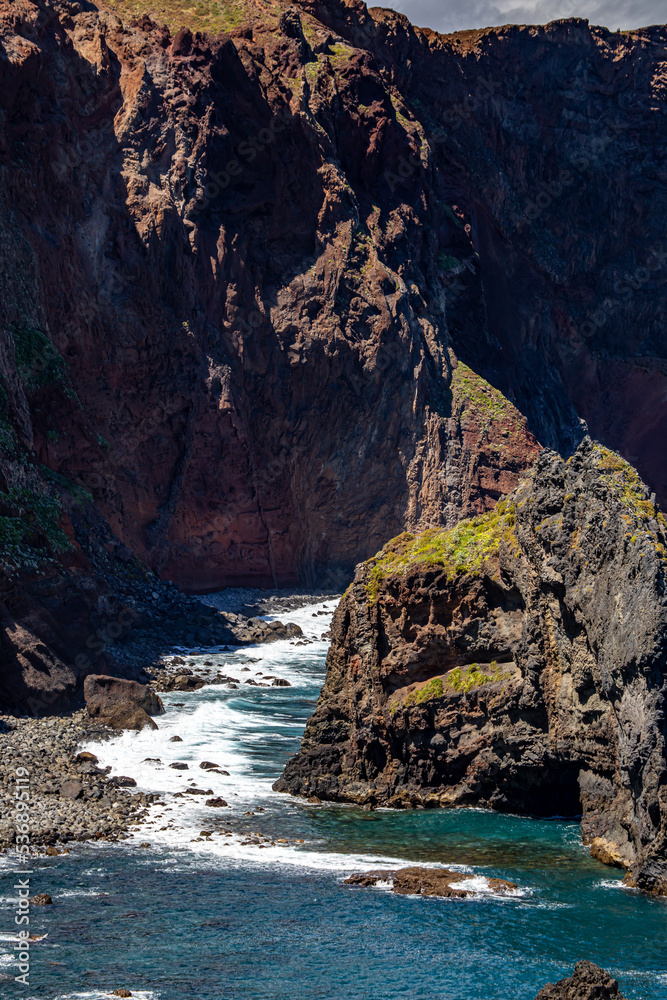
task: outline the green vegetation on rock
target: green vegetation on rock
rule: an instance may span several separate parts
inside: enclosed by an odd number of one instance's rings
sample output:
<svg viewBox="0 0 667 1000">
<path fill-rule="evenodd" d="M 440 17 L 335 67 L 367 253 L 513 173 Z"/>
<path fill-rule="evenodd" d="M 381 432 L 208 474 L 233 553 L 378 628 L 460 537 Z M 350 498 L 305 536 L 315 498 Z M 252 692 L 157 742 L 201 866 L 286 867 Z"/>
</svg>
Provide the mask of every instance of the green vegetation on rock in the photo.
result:
<svg viewBox="0 0 667 1000">
<path fill-rule="evenodd" d="M 443 681 L 441 677 L 437 677 L 432 679 L 420 689 L 409 694 L 406 698 L 404 704 L 407 706 L 421 704 L 442 697 L 443 693 Z"/>
<path fill-rule="evenodd" d="M 60 384 L 68 397 L 75 399 L 76 395 L 70 383 L 68 366 L 55 347 L 44 333 L 28 325 L 12 328 L 17 371 L 26 392 L 31 393 L 43 386 Z"/>
<path fill-rule="evenodd" d="M 157 3 L 150 0 L 109 0 L 108 7 L 115 11 L 125 22 L 148 13 L 157 24 L 166 24 L 174 34 L 181 28 L 186 27 L 192 30 L 216 34 L 225 33 L 252 21 L 252 14 L 257 15 L 258 10 L 243 0 L 196 0 L 190 3 L 179 0 L 161 0 Z M 279 15 L 280 8 L 276 5 L 274 12 Z"/>
<path fill-rule="evenodd" d="M 460 262 L 457 257 L 440 253 L 438 256 L 438 262 L 440 269 L 446 272 L 450 271 L 459 266 Z"/>
<path fill-rule="evenodd" d="M 456 668 L 448 675 L 448 682 L 454 690 L 458 692 L 467 693 L 473 689 L 498 680 L 502 677 L 502 672 L 497 666 L 496 661 L 492 661 L 488 666 L 492 673 L 487 673 L 480 668 L 477 663 L 470 664 L 464 671 L 460 668 Z"/>
<path fill-rule="evenodd" d="M 460 361 L 452 371 L 451 390 L 455 406 L 470 406 L 488 419 L 518 417 L 519 415 L 513 405 L 502 393 Z"/>
<path fill-rule="evenodd" d="M 650 496 L 648 489 L 635 469 L 617 454 L 609 449 L 596 443 L 595 448 L 600 456 L 599 467 L 602 472 L 602 479 L 620 501 L 630 515 L 635 519 L 641 522 L 657 520 L 663 528 L 667 527 L 667 521 Z"/>
<path fill-rule="evenodd" d="M 367 589 L 370 602 L 375 602 L 382 582 L 387 578 L 406 574 L 415 568 L 431 566 L 444 568 L 449 580 L 463 574 L 472 575 L 484 572 L 488 564 L 498 556 L 502 542 L 506 543 L 514 554 L 518 553 L 518 542 L 515 532 L 515 507 L 510 503 L 501 500 L 492 511 L 463 521 L 451 529 L 431 529 L 417 536 L 407 532 L 391 540 L 378 555 L 365 564 L 371 569 Z"/>
<path fill-rule="evenodd" d="M 45 564 L 53 562 L 52 554 L 68 550 L 71 545 L 59 522 L 62 514 L 62 506 L 59 499 L 45 491 L 29 486 L 20 487 L 14 486 L 6 492 L 0 492 L 0 558 L 4 571 L 11 576 L 13 571 L 38 570 Z"/>
<path fill-rule="evenodd" d="M 476 663 L 471 664 L 463 669 L 458 667 L 450 671 L 447 675 L 435 677 L 430 680 L 422 687 L 407 694 L 403 703 L 404 708 L 423 704 L 446 696 L 448 688 L 458 693 L 466 694 L 475 689 L 500 680 L 504 677 L 502 669 L 498 667 L 496 661 L 492 661 L 488 666 L 488 673 Z M 389 711 L 393 715 L 401 703 L 394 703 Z"/>
</svg>

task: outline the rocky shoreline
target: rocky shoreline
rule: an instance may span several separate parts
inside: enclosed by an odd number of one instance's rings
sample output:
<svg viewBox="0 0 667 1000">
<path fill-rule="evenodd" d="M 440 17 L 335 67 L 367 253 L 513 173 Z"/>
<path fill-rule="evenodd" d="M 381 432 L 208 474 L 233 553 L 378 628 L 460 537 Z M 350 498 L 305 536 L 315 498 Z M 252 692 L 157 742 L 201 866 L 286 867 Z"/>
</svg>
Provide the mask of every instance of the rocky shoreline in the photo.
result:
<svg viewBox="0 0 667 1000">
<path fill-rule="evenodd" d="M 109 777 L 110 768 L 102 769 L 97 766 L 97 758 L 92 754 L 78 751 L 85 741 L 108 739 L 113 734 L 105 727 L 91 719 L 83 709 L 65 717 L 23 718 L 0 716 L 0 768 L 5 778 L 0 793 L 0 851 L 14 847 L 16 820 L 14 816 L 17 768 L 21 776 L 28 776 L 30 849 L 54 848 L 75 841 L 117 841 L 127 837 L 130 826 L 144 819 L 150 806 L 160 796 L 133 791 L 135 779 L 119 776 Z"/>
</svg>

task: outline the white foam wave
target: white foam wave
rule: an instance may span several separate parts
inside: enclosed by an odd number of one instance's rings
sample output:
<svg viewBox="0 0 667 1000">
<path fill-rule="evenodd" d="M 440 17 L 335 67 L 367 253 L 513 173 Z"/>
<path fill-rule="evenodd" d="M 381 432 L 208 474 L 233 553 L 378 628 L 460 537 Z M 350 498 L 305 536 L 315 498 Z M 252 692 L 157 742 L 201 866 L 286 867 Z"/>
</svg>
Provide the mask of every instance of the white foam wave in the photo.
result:
<svg viewBox="0 0 667 1000">
<path fill-rule="evenodd" d="M 61 994 L 56 997 L 56 1000 L 109 1000 L 110 994 L 109 990 L 100 991 L 95 990 L 86 992 L 77 992 Z M 127 987 L 132 994 L 134 1000 L 156 1000 L 160 997 L 160 992 L 136 990 L 130 987 Z M 43 998 L 38 998 L 29 998 L 29 1000 L 43 1000 Z"/>
<path fill-rule="evenodd" d="M 249 678 L 263 684 L 267 675 L 285 678 L 292 686 L 260 688 L 240 682 L 238 690 L 214 684 L 193 692 L 172 692 L 162 696 L 168 713 L 158 719 L 158 731 L 125 732 L 102 744 L 93 743 L 85 747 L 97 755 L 102 766 L 111 765 L 113 774 L 133 777 L 139 791 L 162 795 L 126 843 L 133 848 L 147 842 L 152 849 L 146 863 L 154 865 L 164 851 L 163 863 L 173 872 L 176 851 L 181 869 L 184 846 L 192 862 L 200 866 L 206 857 L 218 863 L 221 858 L 234 865 L 277 865 L 350 874 L 380 866 L 391 869 L 411 865 L 410 859 L 335 852 L 285 836 L 254 832 L 250 817 L 244 831 L 237 829 L 239 816 L 260 806 L 276 814 L 272 826 L 277 830 L 287 802 L 302 806 L 271 790 L 276 773 L 267 773 L 275 760 L 276 747 L 299 738 L 303 724 L 293 710 L 294 694 L 315 700 L 323 678 L 328 643 L 323 639 L 338 601 L 330 599 L 278 617 L 299 624 L 309 645 L 297 646 L 297 640 L 282 640 L 232 651 L 204 652 L 184 657 L 195 673 L 214 675 L 219 671 L 242 682 Z M 206 807 L 209 798 L 222 797 L 230 806 L 221 808 Z M 223 774 L 199 767 L 202 762 L 213 762 Z M 451 869 L 474 875 L 471 868 L 452 864 Z M 188 769 L 174 769 L 170 764 L 186 764 Z M 193 794 L 187 790 L 195 788 L 207 794 Z M 228 819 L 236 829 L 225 829 Z M 181 742 L 170 742 L 176 734 Z"/>
<path fill-rule="evenodd" d="M 630 888 L 625 884 L 624 886 L 622 879 L 601 879 L 594 883 L 594 887 L 599 888 L 626 889 Z"/>
</svg>

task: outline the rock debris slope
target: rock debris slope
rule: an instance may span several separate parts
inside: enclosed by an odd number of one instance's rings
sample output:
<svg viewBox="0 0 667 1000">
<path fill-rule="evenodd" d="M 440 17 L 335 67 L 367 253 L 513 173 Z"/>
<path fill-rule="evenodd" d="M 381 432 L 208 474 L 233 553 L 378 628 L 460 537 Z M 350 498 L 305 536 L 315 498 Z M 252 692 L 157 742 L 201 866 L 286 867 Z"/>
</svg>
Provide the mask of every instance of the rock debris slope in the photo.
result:
<svg viewBox="0 0 667 1000">
<path fill-rule="evenodd" d="M 399 807 L 475 805 L 539 815 L 581 816 L 582 836 L 601 860 L 627 868 L 639 886 L 667 889 L 663 868 L 667 801 L 665 670 L 667 651 L 667 524 L 650 491 L 627 462 L 587 438 L 567 462 L 549 450 L 542 453 L 531 473 L 494 510 L 450 529 L 400 535 L 359 568 L 335 615 L 325 683 L 315 712 L 308 723 L 300 753 L 289 762 L 276 789 L 319 798 Z"/>
</svg>

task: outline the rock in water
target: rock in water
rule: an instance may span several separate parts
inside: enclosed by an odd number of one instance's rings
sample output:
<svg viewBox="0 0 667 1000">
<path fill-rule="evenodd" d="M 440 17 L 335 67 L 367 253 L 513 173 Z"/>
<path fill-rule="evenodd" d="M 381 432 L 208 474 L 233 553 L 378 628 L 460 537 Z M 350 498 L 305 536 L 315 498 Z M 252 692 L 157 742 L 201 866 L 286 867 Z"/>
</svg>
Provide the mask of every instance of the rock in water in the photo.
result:
<svg viewBox="0 0 667 1000">
<path fill-rule="evenodd" d="M 30 898 L 30 903 L 33 905 L 52 905 L 53 901 L 51 897 L 48 893 L 40 893 Z"/>
<path fill-rule="evenodd" d="M 635 471 L 616 454 L 586 439 L 569 461 L 544 451 L 532 471 L 494 511 L 463 522 L 452 530 L 401 535 L 359 568 L 334 617 L 326 680 L 315 712 L 308 723 L 300 752 L 287 765 L 275 788 L 308 797 L 393 806 L 479 805 L 537 815 L 582 816 L 582 835 L 602 860 L 632 868 L 634 883 L 657 892 L 664 879 L 666 785 L 664 675 L 667 646 L 666 520 Z"/>
<path fill-rule="evenodd" d="M 391 892 L 406 895 L 424 895 L 445 898 L 463 898 L 480 894 L 504 895 L 517 889 L 517 884 L 498 878 L 483 878 L 481 886 L 478 878 L 462 872 L 443 869 L 434 869 L 415 866 L 398 870 L 386 870 L 372 871 L 353 875 L 346 879 L 344 884 L 371 887 L 381 884 L 391 885 Z"/>
<path fill-rule="evenodd" d="M 575 967 L 574 973 L 571 978 L 561 980 L 554 984 L 547 984 L 537 995 L 536 1000 L 624 1000 L 619 990 L 617 981 L 611 978 L 607 972 L 590 961 L 579 961 Z"/>
</svg>

